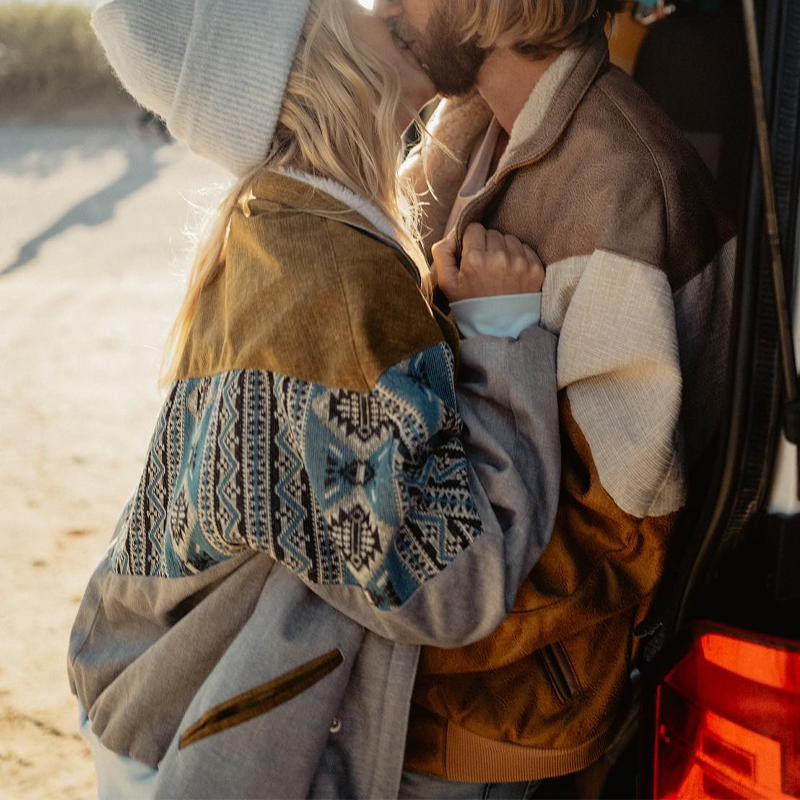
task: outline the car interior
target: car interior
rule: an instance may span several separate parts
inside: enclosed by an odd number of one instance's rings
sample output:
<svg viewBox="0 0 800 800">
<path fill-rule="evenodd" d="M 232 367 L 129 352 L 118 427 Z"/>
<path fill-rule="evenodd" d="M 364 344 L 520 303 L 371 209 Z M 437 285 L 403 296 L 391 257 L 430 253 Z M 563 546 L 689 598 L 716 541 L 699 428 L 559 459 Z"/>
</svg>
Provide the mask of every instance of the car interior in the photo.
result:
<svg viewBox="0 0 800 800">
<path fill-rule="evenodd" d="M 706 0 L 649 0 L 629 3 L 616 20 L 610 40 L 611 59 L 647 91 L 695 147 L 716 180 L 720 201 L 739 229 L 739 247 L 730 352 L 729 393 L 724 423 L 707 461 L 690 478 L 689 503 L 672 546 L 672 559 L 647 619 L 636 632 L 641 644 L 631 680 L 630 703 L 617 724 L 617 737 L 600 760 L 583 772 L 542 782 L 534 796 L 543 798 L 634 797 L 800 797 L 800 514 L 775 514 L 768 501 L 777 473 L 776 454 L 782 442 L 796 441 L 780 366 L 787 342 L 781 343 L 776 324 L 780 277 L 791 301 L 794 293 L 800 183 L 800 3 L 790 0 Z M 783 274 L 770 262 L 765 207 L 769 207 L 759 154 L 747 31 L 757 32 L 771 150 Z M 747 6 L 753 7 L 755 25 L 748 27 Z M 797 466 L 788 478 L 797 486 Z"/>
</svg>

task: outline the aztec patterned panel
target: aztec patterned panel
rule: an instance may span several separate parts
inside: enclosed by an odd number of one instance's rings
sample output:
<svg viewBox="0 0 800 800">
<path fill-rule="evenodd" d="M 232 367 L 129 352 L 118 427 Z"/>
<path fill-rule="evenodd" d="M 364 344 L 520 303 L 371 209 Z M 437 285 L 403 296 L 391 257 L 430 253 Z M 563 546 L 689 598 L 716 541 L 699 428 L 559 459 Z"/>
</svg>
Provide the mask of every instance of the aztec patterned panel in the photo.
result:
<svg viewBox="0 0 800 800">
<path fill-rule="evenodd" d="M 182 380 L 174 385 L 160 415 L 143 475 L 113 553 L 117 573 L 176 578 L 194 574 L 250 548 L 265 552 L 310 583 L 361 586 L 377 607 L 387 609 L 404 604 L 420 585 L 446 568 L 482 531 L 469 487 L 465 454 L 458 437 L 463 426 L 455 410 L 452 352 L 440 343 L 385 372 L 371 392 L 363 393 L 328 388 L 260 370 L 233 371 L 206 378 Z"/>
</svg>

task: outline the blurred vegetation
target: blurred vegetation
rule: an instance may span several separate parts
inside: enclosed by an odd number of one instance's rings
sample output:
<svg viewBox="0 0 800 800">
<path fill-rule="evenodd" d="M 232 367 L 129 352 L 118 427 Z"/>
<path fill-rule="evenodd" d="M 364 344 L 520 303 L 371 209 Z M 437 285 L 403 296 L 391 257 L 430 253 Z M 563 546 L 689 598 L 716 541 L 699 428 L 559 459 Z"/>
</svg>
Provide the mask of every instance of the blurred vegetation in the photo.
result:
<svg viewBox="0 0 800 800">
<path fill-rule="evenodd" d="M 101 47 L 90 26 L 90 12 L 86 7 L 52 3 L 41 5 L 24 2 L 0 3 L 0 115 L 43 117 L 80 114 L 82 110 L 117 112 L 132 108 L 134 103 L 122 90 L 106 61 Z"/>
</svg>

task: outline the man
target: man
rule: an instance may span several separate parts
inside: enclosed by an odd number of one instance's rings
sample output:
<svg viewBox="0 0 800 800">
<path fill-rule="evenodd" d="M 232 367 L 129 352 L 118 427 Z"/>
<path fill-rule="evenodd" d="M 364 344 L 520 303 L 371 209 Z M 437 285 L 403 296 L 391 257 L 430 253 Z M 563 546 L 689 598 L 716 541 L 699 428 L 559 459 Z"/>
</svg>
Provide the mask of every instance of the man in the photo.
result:
<svg viewBox="0 0 800 800">
<path fill-rule="evenodd" d="M 736 231 L 717 209 L 712 181 L 696 153 L 636 84 L 609 63 L 605 28 L 621 4 L 610 0 L 379 0 L 377 11 L 418 58 L 447 99 L 432 120 L 431 131 L 459 160 L 428 143 L 427 159 L 418 149 L 404 169 L 422 193 L 429 177 L 433 191 L 427 211 L 428 245 L 452 233 L 436 254 L 441 263 L 457 264 L 463 239 L 481 234 L 473 222 L 513 235 L 535 248 L 546 267 L 541 324 L 558 336 L 558 381 L 562 453 L 561 498 L 551 541 L 519 593 L 512 613 L 489 638 L 457 650 L 423 648 L 409 721 L 404 795 L 458 797 L 454 783 L 528 782 L 578 771 L 597 761 L 608 743 L 624 700 L 636 647 L 632 631 L 648 610 L 686 494 L 687 477 L 711 443 L 721 398 Z M 457 286 L 446 269 L 444 292 L 457 300 Z"/>
</svg>

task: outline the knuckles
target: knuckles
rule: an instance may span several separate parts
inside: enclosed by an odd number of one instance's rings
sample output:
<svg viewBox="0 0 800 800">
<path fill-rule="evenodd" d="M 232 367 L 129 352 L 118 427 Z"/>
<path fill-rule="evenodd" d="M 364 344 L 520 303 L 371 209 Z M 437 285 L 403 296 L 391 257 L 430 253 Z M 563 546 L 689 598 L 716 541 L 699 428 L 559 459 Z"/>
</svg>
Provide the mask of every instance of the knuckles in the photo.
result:
<svg viewBox="0 0 800 800">
<path fill-rule="evenodd" d="M 435 269 L 439 286 L 452 301 L 467 297 L 507 293 L 540 292 L 546 277 L 545 268 L 535 251 L 515 237 L 487 229 L 479 223 L 472 223 L 466 229 L 462 242 L 461 263 L 454 270 Z M 455 242 L 444 239 L 431 247 L 436 268 L 444 261 L 454 261 Z"/>
<path fill-rule="evenodd" d="M 488 259 L 488 262 L 491 267 L 497 270 L 507 271 L 511 265 L 511 260 L 507 251 L 499 250 L 491 253 Z"/>
</svg>

